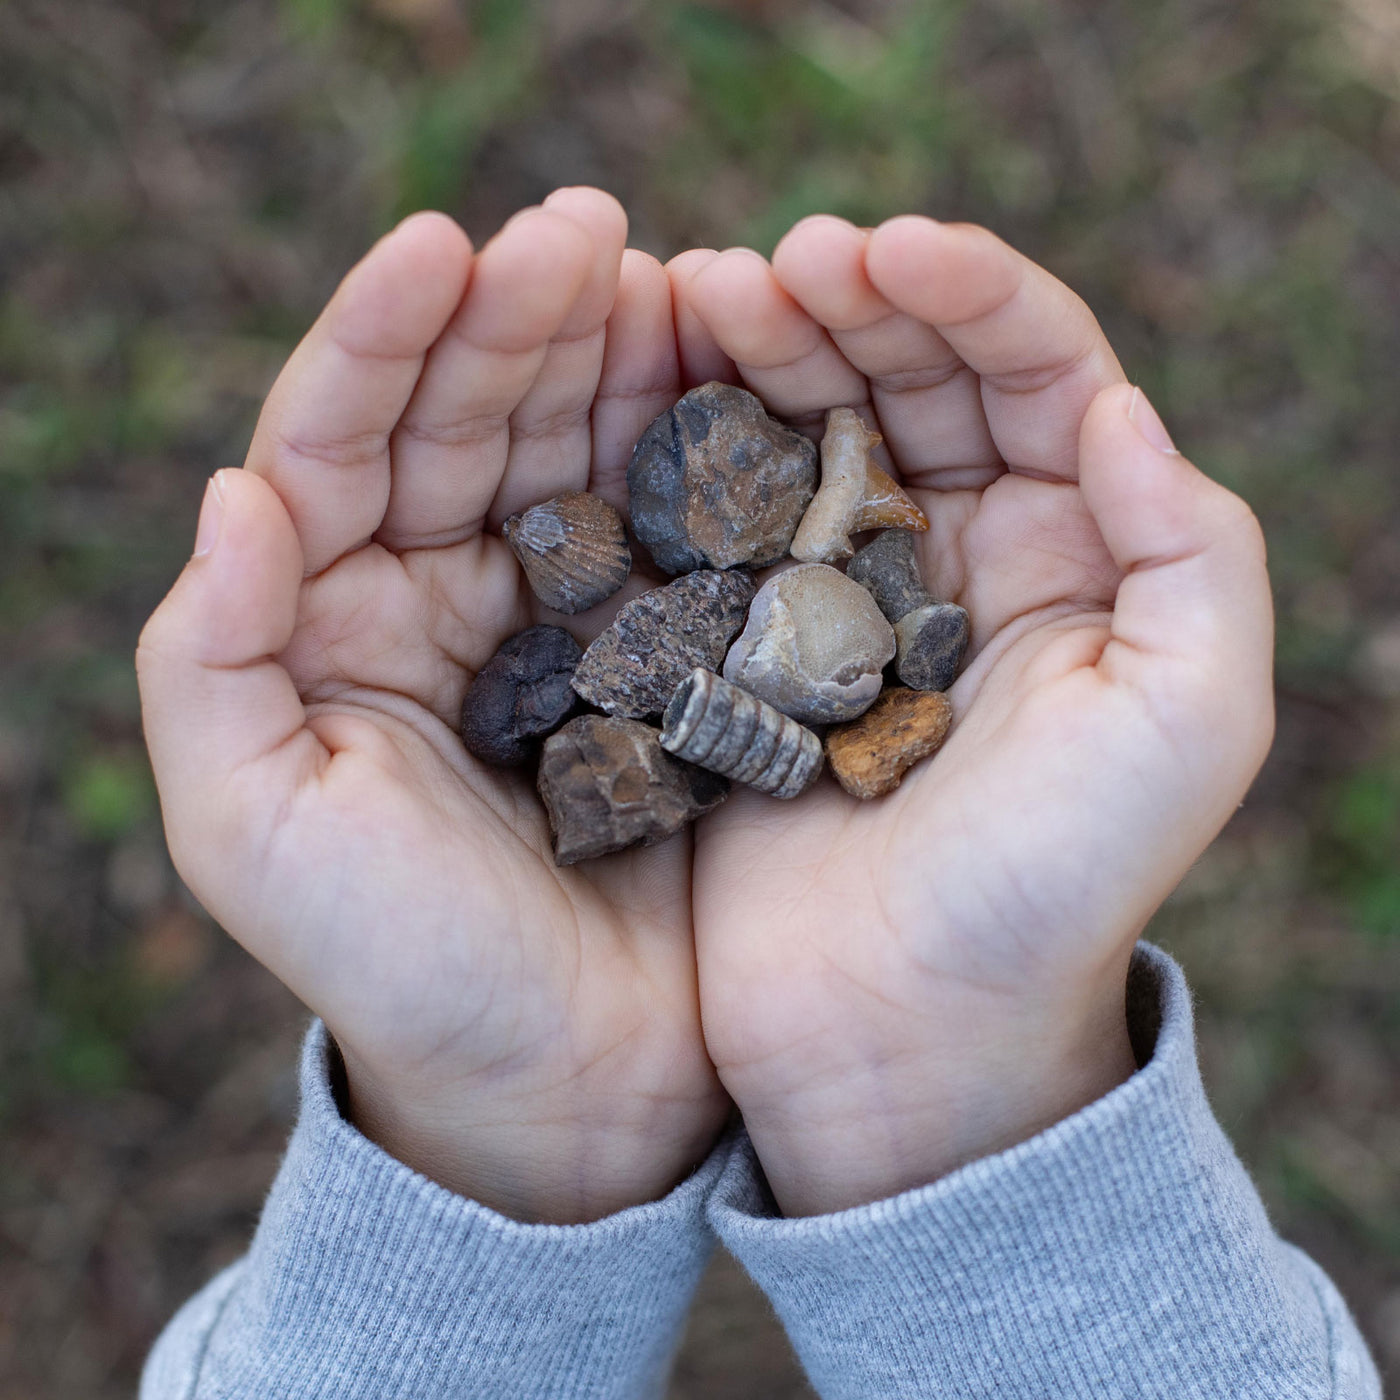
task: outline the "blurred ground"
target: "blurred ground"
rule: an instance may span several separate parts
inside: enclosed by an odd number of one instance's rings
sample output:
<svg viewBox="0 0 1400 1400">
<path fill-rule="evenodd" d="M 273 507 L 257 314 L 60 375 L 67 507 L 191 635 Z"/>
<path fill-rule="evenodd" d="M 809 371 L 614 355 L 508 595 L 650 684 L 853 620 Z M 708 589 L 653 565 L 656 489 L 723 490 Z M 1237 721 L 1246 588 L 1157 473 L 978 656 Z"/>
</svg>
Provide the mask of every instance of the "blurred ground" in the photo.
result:
<svg viewBox="0 0 1400 1400">
<path fill-rule="evenodd" d="M 1280 611 L 1280 742 L 1255 793 L 1152 929 L 1184 959 L 1199 1000 L 1212 1097 L 1282 1226 L 1337 1277 L 1394 1381 L 1400 1378 L 1400 476 L 1400 18 L 1391 0 L 1053 0 L 798 0 L 743 4 L 414 0 L 7 0 L 0 11 L 0 1142 L 0 1399 L 109 1400 L 130 1394 L 145 1348 L 179 1301 L 243 1246 L 287 1128 L 301 1010 L 183 896 L 165 856 L 141 745 L 130 656 L 138 628 L 185 557 L 205 477 L 240 459 L 256 407 L 279 363 L 345 268 L 399 213 L 425 204 L 448 208 L 476 238 L 558 183 L 597 182 L 618 193 L 633 215 L 634 241 L 662 256 L 694 243 L 770 245 L 797 215 L 824 208 L 867 222 L 907 209 L 986 221 L 1083 292 L 1187 451 L 1251 500 L 1267 524 Z M 709 1278 L 676 1379 L 676 1396 L 779 1397 L 806 1393 L 763 1304 L 731 1266 Z"/>
</svg>

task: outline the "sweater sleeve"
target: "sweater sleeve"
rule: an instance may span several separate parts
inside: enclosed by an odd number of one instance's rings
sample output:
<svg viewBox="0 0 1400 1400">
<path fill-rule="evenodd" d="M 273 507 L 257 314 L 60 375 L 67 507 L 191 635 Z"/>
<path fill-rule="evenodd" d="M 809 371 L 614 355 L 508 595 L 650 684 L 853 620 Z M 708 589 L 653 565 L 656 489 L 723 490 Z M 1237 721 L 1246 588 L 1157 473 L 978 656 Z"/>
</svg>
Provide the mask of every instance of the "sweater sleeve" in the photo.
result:
<svg viewBox="0 0 1400 1400">
<path fill-rule="evenodd" d="M 772 1300 L 818 1392 L 828 1400 L 934 1396 L 941 1400 L 1220 1400 L 1380 1400 L 1380 1380 L 1355 1324 L 1331 1282 L 1312 1261 L 1276 1236 L 1247 1174 L 1209 1109 L 1197 1068 L 1189 995 L 1180 969 L 1162 952 L 1143 944 L 1134 958 L 1128 991 L 1129 1019 L 1141 1069 L 1109 1095 L 1025 1143 L 894 1198 L 827 1216 L 787 1219 L 779 1216 L 748 1141 L 738 1141 L 709 1207 L 715 1230 Z"/>
<path fill-rule="evenodd" d="M 702 1212 L 728 1152 L 722 1147 L 667 1197 L 582 1226 L 520 1224 L 431 1183 L 369 1142 L 340 1115 L 331 1085 L 334 1053 L 325 1029 L 317 1022 L 303 1047 L 299 1119 L 248 1254 L 214 1279 L 179 1312 L 158 1341 L 144 1369 L 140 1400 L 419 1400 L 517 1395 L 622 1400 L 660 1396 L 712 1238 Z"/>
</svg>

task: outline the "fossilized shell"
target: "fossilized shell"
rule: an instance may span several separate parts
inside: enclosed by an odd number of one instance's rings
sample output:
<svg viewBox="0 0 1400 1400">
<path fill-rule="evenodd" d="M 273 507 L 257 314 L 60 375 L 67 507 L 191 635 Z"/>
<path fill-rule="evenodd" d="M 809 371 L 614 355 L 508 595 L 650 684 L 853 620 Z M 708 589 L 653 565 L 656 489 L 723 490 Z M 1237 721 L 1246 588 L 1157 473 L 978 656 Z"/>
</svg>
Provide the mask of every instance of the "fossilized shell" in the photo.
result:
<svg viewBox="0 0 1400 1400">
<path fill-rule="evenodd" d="M 802 723 L 824 723 L 850 721 L 870 706 L 881 689 L 883 668 L 897 652 L 894 633 L 867 590 L 826 564 L 802 564 L 770 578 L 754 597 L 745 628 L 727 654 L 722 670 L 724 677 Z"/>
<path fill-rule="evenodd" d="M 505 520 L 501 533 L 523 567 L 534 593 L 546 606 L 565 614 L 575 614 L 599 604 L 620 589 L 630 573 L 631 557 L 622 520 L 613 507 L 599 497 L 585 492 L 566 492 Z"/>
<path fill-rule="evenodd" d="M 928 519 L 890 476 L 869 461 L 869 450 L 882 440 L 851 408 L 830 409 L 821 448 L 821 483 L 794 536 L 790 551 L 794 558 L 808 562 L 830 562 L 850 556 L 854 552 L 849 535 L 863 530 L 893 528 L 920 531 L 928 529 Z"/>
<path fill-rule="evenodd" d="M 698 668 L 679 684 L 664 714 L 660 745 L 679 758 L 785 800 L 796 797 L 815 781 L 823 766 L 822 745 L 815 733 L 709 670 Z"/>
</svg>

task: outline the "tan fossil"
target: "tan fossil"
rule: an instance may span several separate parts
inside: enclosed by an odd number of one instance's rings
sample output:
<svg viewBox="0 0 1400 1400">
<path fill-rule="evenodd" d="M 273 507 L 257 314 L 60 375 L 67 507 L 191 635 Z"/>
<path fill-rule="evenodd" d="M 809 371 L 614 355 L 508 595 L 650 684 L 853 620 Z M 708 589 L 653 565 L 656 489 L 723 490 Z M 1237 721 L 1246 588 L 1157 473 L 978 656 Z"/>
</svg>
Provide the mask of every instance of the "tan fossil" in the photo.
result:
<svg viewBox="0 0 1400 1400">
<path fill-rule="evenodd" d="M 631 556 L 622 520 L 614 508 L 598 496 L 583 492 L 566 492 L 505 520 L 501 534 L 518 559 L 537 597 L 548 607 L 569 616 L 595 606 L 619 591 L 631 571 Z"/>
<path fill-rule="evenodd" d="M 823 766 L 822 743 L 812 731 L 714 673 L 699 667 L 678 685 L 664 715 L 660 745 L 675 756 L 784 800 L 796 797 L 815 781 Z"/>
<path fill-rule="evenodd" d="M 830 563 L 851 556 L 854 551 L 849 536 L 862 530 L 896 528 L 919 531 L 928 529 L 928 519 L 889 475 L 869 461 L 869 452 L 882 438 L 850 408 L 840 407 L 830 410 L 821 447 L 821 484 L 798 528 L 789 552 L 801 561 Z"/>
</svg>

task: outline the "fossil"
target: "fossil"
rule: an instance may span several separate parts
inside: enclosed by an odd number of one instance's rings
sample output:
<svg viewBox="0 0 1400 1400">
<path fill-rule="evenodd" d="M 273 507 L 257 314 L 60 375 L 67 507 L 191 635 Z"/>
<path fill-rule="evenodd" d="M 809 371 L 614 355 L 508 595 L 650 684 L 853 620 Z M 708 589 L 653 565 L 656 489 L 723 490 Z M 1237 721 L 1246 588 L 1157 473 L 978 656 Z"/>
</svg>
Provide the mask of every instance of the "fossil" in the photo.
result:
<svg viewBox="0 0 1400 1400">
<path fill-rule="evenodd" d="M 570 682 L 582 653 L 577 641 L 563 628 L 539 624 L 508 638 L 478 672 L 466 692 L 459 726 L 466 749 L 482 761 L 499 766 L 526 765 L 538 750 L 540 741 L 563 724 L 580 705 Z"/>
<path fill-rule="evenodd" d="M 771 418 L 757 396 L 735 386 L 711 382 L 690 391 L 646 429 L 634 450 L 627 472 L 631 524 L 638 539 L 649 549 L 658 567 L 672 575 L 703 568 L 761 567 L 783 559 L 817 484 L 816 448 L 811 441 Z"/>
<path fill-rule="evenodd" d="M 647 845 L 666 839 L 722 801 L 730 788 L 725 778 L 672 757 L 661 748 L 659 731 L 634 720 L 585 714 L 571 721 L 544 743 L 537 784 L 550 821 L 556 863 L 562 866 L 614 852 L 639 843 Z"/>
<path fill-rule="evenodd" d="M 863 800 L 886 795 L 898 786 L 909 767 L 939 749 L 951 725 L 952 709 L 946 694 L 895 687 L 887 690 L 857 721 L 831 729 L 826 740 L 827 757 L 833 774 L 846 791 Z"/>
<path fill-rule="evenodd" d="M 894 625 L 896 644 L 896 674 L 904 684 L 919 690 L 945 691 L 957 675 L 969 639 L 969 618 L 965 610 L 953 603 L 935 601 L 923 584 L 914 561 L 914 537 L 905 530 L 893 529 L 881 533 L 852 558 L 845 573 L 869 591 L 887 619 Z"/>
<path fill-rule="evenodd" d="M 631 556 L 622 520 L 613 507 L 597 496 L 583 492 L 566 492 L 505 520 L 501 534 L 518 559 L 536 596 L 548 607 L 565 614 L 575 614 L 597 605 L 618 591 L 630 574 Z"/>
<path fill-rule="evenodd" d="M 795 798 L 816 780 L 823 765 L 821 742 L 812 731 L 712 672 L 699 667 L 678 686 L 664 714 L 660 745 L 675 756 L 782 799 Z"/>
<path fill-rule="evenodd" d="M 849 535 L 868 529 L 897 527 L 909 530 L 927 530 L 928 519 L 889 475 L 869 461 L 869 450 L 882 440 L 851 408 L 830 409 L 821 446 L 821 483 L 792 540 L 790 553 L 800 561 L 829 563 L 854 553 Z"/>
<path fill-rule="evenodd" d="M 895 636 L 866 589 L 826 564 L 802 564 L 770 579 L 755 595 L 746 626 L 724 661 L 723 677 L 805 724 L 837 722 L 853 719 L 871 704 L 881 689 L 883 667 L 895 654 Z"/>
<path fill-rule="evenodd" d="M 676 686 L 698 666 L 717 670 L 733 637 L 740 631 L 757 583 L 747 570 L 698 570 L 636 597 L 622 607 L 610 627 L 591 643 L 573 676 L 573 687 L 584 700 L 610 713 L 640 719 L 662 714 Z"/>
</svg>

